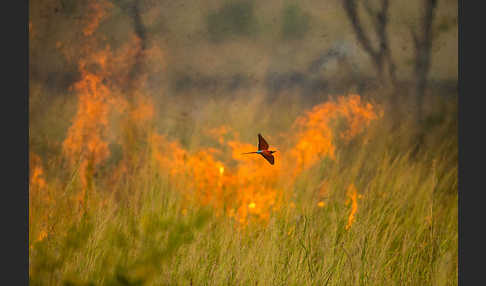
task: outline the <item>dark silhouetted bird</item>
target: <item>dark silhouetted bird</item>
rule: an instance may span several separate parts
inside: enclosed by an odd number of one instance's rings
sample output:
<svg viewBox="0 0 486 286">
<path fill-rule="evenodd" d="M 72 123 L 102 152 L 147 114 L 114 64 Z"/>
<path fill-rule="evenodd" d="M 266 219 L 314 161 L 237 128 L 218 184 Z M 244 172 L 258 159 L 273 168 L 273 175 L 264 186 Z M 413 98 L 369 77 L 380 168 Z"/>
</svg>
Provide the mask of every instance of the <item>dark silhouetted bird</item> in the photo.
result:
<svg viewBox="0 0 486 286">
<path fill-rule="evenodd" d="M 274 157 L 275 156 L 271 155 L 277 151 L 268 150 L 269 146 L 268 144 L 262 136 L 261 134 L 258 134 L 258 141 L 259 139 L 258 146 L 258 151 L 254 152 L 241 153 L 244 154 L 261 154 L 269 163 L 273 165 L 274 163 Z"/>
</svg>

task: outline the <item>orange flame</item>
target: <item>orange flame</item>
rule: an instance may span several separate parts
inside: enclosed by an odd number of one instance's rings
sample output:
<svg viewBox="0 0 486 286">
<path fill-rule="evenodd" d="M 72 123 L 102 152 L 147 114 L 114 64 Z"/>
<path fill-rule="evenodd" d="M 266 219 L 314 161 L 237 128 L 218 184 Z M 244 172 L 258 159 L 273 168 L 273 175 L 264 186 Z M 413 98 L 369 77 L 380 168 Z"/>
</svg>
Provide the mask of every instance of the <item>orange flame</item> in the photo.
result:
<svg viewBox="0 0 486 286">
<path fill-rule="evenodd" d="M 88 4 L 89 13 L 91 16 L 86 22 L 84 26 L 83 32 L 84 36 L 89 36 L 93 34 L 97 29 L 101 22 L 107 15 L 107 10 L 114 6 L 109 2 L 105 2 L 93 1 Z"/>
<path fill-rule="evenodd" d="M 150 98 L 145 96 L 139 95 L 137 98 L 137 103 L 134 110 L 132 110 L 130 115 L 132 119 L 136 122 L 143 123 L 148 121 L 152 119 L 155 113 L 153 104 Z"/>
<path fill-rule="evenodd" d="M 45 188 L 46 184 L 46 182 L 43 175 L 44 172 L 41 164 L 41 160 L 39 156 L 31 152 L 30 155 L 29 165 L 31 174 L 30 177 L 30 190 L 41 190 Z"/>
<path fill-rule="evenodd" d="M 353 95 L 347 97 L 342 97 L 336 102 L 327 102 L 317 106 L 313 110 L 297 120 L 296 125 L 301 128 L 296 134 L 296 143 L 289 152 L 277 153 L 275 165 L 271 165 L 262 158 L 256 159 L 257 154 L 247 155 L 241 154 L 256 149 L 256 143 L 251 144 L 238 141 L 239 134 L 226 126 L 211 129 L 207 132 L 221 144 L 231 148 L 231 158 L 227 158 L 223 161 L 215 159 L 215 154 L 225 156 L 217 150 L 207 148 L 194 153 L 189 152 L 181 147 L 177 142 L 171 141 L 160 135 L 152 135 L 152 153 L 162 170 L 167 171 L 175 182 L 182 182 L 186 178 L 186 184 L 193 192 L 188 196 L 205 205 L 210 205 L 219 213 L 225 213 L 243 225 L 248 224 L 250 220 L 263 221 L 268 221 L 270 214 L 280 208 L 284 200 L 284 192 L 279 184 L 283 174 L 281 169 L 283 165 L 296 176 L 324 156 L 334 159 L 335 145 L 335 130 L 332 119 L 345 118 L 349 127 L 340 133 L 344 139 L 350 139 L 358 134 L 374 119 L 378 118 L 371 105 L 361 104 L 359 96 Z M 357 207 L 355 202 L 349 224 L 352 224 Z M 323 195 L 327 187 L 324 183 L 321 190 Z M 321 200 L 317 207 L 322 207 L 326 204 Z M 232 134 L 233 140 L 228 140 L 228 135 Z"/>
<path fill-rule="evenodd" d="M 31 222 L 35 220 L 38 220 L 42 222 L 40 232 L 36 239 L 35 239 L 30 243 L 30 248 L 33 248 L 33 243 L 41 241 L 47 237 L 47 229 L 46 225 L 48 216 L 48 213 L 36 218 L 33 217 L 34 201 L 37 201 L 36 197 L 40 198 L 43 203 L 49 204 L 53 203 L 48 192 L 46 188 L 47 186 L 44 176 L 44 170 L 42 166 L 42 161 L 40 157 L 34 153 L 30 151 L 29 160 L 30 177 L 29 192 L 29 221 Z"/>
<path fill-rule="evenodd" d="M 348 218 L 348 222 L 345 228 L 347 230 L 349 230 L 353 223 L 355 219 L 355 215 L 358 209 L 357 199 L 362 197 L 361 196 L 361 195 L 357 193 L 357 191 L 353 183 L 348 188 L 347 192 L 348 200 L 346 201 L 346 205 L 349 205 L 351 202 L 351 211 Z"/>
<path fill-rule="evenodd" d="M 74 88 L 79 92 L 78 99 L 78 110 L 71 126 L 68 130 L 67 136 L 63 143 L 63 150 L 72 165 L 80 162 L 80 174 L 84 185 L 87 186 L 86 177 L 86 172 L 90 162 L 94 167 L 109 157 L 108 143 L 103 138 L 106 134 L 108 127 L 108 117 L 110 109 L 110 104 L 109 100 L 110 92 L 106 85 L 102 83 L 101 77 L 86 71 L 82 69 L 82 79 L 75 84 Z M 100 56 L 98 63 L 103 67 L 105 58 Z"/>
<path fill-rule="evenodd" d="M 297 134 L 298 140 L 297 144 L 291 151 L 292 157 L 296 160 L 299 171 L 305 169 L 311 166 L 324 156 L 328 156 L 334 160 L 336 148 L 334 142 L 336 135 L 332 125 L 336 120 L 341 118 L 345 119 L 349 127 L 340 133 L 341 137 L 347 140 L 351 139 L 358 134 L 374 120 L 378 117 L 371 104 L 362 104 L 359 95 L 340 96 L 337 102 L 333 101 L 326 102 L 316 106 L 304 116 L 297 119 L 295 123 L 296 127 L 300 128 L 300 132 Z"/>
<path fill-rule="evenodd" d="M 96 50 L 96 38 L 88 37 L 85 43 L 79 49 L 83 55 L 78 63 L 81 79 L 72 86 L 78 97 L 78 109 L 62 146 L 63 152 L 71 166 L 79 165 L 79 173 L 84 189 L 88 186 L 94 169 L 106 160 L 111 153 L 108 147 L 109 127 L 109 118 L 112 111 L 124 112 L 127 108 L 127 101 L 120 97 L 114 88 L 118 85 L 116 81 L 123 81 L 128 74 L 126 67 L 133 62 L 133 55 L 139 47 L 139 41 L 137 37 L 132 41 L 114 52 L 107 45 L 105 48 Z M 108 2 L 101 2 L 96 1 L 88 3 L 90 14 L 81 22 L 84 26 L 83 35 L 92 36 L 102 19 L 106 18 L 108 11 L 113 5 Z M 154 112 L 152 102 L 141 96 L 137 96 L 138 105 L 129 115 L 134 118 L 136 122 L 144 122 L 151 118 Z M 68 59 L 72 58 L 68 47 L 60 43 L 59 47 Z M 84 194 L 79 195 L 78 200 L 83 201 Z"/>
<path fill-rule="evenodd" d="M 224 144 L 225 140 L 225 136 L 231 131 L 229 127 L 222 125 L 224 126 L 216 127 L 218 128 L 213 128 L 207 131 L 208 135 L 209 135 L 214 138 L 217 139 L 220 144 Z"/>
<path fill-rule="evenodd" d="M 80 176 L 84 187 L 88 186 L 88 168 L 96 166 L 105 160 L 109 155 L 108 143 L 104 140 L 108 126 L 108 118 L 110 107 L 111 91 L 103 80 L 103 76 L 106 72 L 106 64 L 110 54 L 109 48 L 102 50 L 90 53 L 93 40 L 91 37 L 81 49 L 85 51 L 88 55 L 80 59 L 78 63 L 81 79 L 72 86 L 78 95 L 78 109 L 72 124 L 68 130 L 67 136 L 62 145 L 63 151 L 69 162 L 73 166 L 79 163 L 80 171 Z M 97 28 L 100 22 L 106 15 L 106 9 L 110 7 L 110 3 L 89 2 L 88 7 L 90 11 L 85 20 L 83 32 L 85 36 L 91 35 Z M 92 71 L 95 66 L 97 71 Z"/>
</svg>

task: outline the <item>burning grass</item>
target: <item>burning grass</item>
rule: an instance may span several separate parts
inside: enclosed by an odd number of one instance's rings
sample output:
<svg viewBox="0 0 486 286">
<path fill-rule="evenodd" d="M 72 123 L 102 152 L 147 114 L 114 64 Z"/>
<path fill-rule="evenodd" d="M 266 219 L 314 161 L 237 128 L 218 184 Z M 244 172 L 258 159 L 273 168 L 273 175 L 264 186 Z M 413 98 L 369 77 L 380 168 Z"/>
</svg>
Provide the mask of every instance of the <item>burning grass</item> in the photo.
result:
<svg viewBox="0 0 486 286">
<path fill-rule="evenodd" d="M 30 234 L 31 281 L 46 281 L 55 275 L 65 282 L 102 284 L 123 281 L 144 281 L 149 285 L 169 284 L 173 282 L 249 284 L 258 283 L 308 284 L 377 283 L 386 284 L 402 281 L 412 284 L 439 284 L 457 281 L 457 211 L 455 185 L 449 183 L 458 166 L 449 165 L 446 154 L 439 157 L 424 154 L 422 158 L 412 159 L 407 151 L 398 153 L 383 138 L 390 135 L 385 129 L 379 107 L 363 102 L 358 95 L 342 96 L 321 104 L 306 112 L 277 137 L 270 132 L 266 137 L 271 147 L 277 149 L 275 166 L 257 156 L 245 156 L 240 153 L 256 150 L 257 137 L 242 140 L 242 132 L 227 125 L 201 125 L 197 144 L 184 144 L 177 138 L 151 128 L 158 116 L 148 97 L 141 100 L 136 112 L 127 114 L 137 119 L 138 128 L 146 128 L 143 148 L 138 150 L 137 166 L 131 166 L 123 157 L 114 163 L 110 158 L 115 155 L 108 151 L 96 161 L 99 169 L 105 169 L 104 176 L 92 176 L 92 189 L 86 187 L 78 165 L 73 164 L 69 179 L 56 178 L 45 174 L 55 174 L 56 164 L 50 164 L 47 173 L 40 157 L 32 156 L 30 193 L 31 199 Z M 71 203 L 84 195 L 85 209 L 80 217 Z M 92 154 L 100 149 L 89 149 L 90 136 L 76 142 Z M 74 126 L 80 126 L 75 119 L 65 138 L 71 138 Z M 105 140 L 123 144 L 117 137 L 105 136 Z M 429 173 L 433 157 L 434 173 Z M 44 199 L 54 194 L 56 200 Z M 69 153 L 63 153 L 63 157 L 69 160 Z M 106 127 L 114 123 L 108 118 Z M 392 135 L 402 139 L 404 134 Z"/>
<path fill-rule="evenodd" d="M 177 142 L 172 141 L 161 135 L 153 134 L 151 141 L 153 155 L 159 164 L 160 169 L 168 172 L 171 176 L 171 180 L 178 181 L 191 178 L 186 196 L 196 200 L 203 205 L 211 205 L 216 212 L 228 214 L 242 224 L 247 224 L 252 217 L 258 220 L 268 221 L 272 212 L 279 210 L 289 193 L 282 190 L 282 181 L 289 185 L 305 170 L 326 156 L 335 161 L 335 144 L 333 135 L 336 131 L 331 124 L 333 119 L 340 119 L 346 121 L 346 127 L 340 134 L 349 139 L 363 131 L 371 122 L 378 117 L 370 104 L 361 104 L 358 94 L 347 97 L 339 97 L 337 102 L 331 101 L 317 106 L 305 115 L 297 119 L 296 124 L 299 131 L 290 130 L 286 136 L 289 142 L 297 142 L 292 146 L 278 153 L 276 165 L 270 165 L 263 159 L 246 156 L 241 154 L 256 149 L 256 143 L 251 144 L 239 141 L 239 133 L 226 126 L 221 126 L 209 130 L 208 134 L 218 141 L 219 148 L 207 148 L 192 152 L 186 150 Z M 229 150 L 228 154 L 222 154 L 222 150 Z M 286 166 L 284 173 L 282 166 Z M 216 156 L 222 157 L 219 161 Z"/>
</svg>

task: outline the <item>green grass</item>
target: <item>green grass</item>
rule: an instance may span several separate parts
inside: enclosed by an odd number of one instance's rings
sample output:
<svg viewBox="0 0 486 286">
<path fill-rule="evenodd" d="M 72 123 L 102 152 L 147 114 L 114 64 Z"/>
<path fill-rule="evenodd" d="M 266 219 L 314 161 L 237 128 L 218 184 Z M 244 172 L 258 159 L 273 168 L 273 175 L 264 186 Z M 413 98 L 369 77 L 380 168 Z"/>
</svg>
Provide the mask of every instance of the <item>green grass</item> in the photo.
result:
<svg viewBox="0 0 486 286">
<path fill-rule="evenodd" d="M 98 178 L 88 194 L 86 213 L 79 215 L 77 204 L 71 198 L 82 189 L 76 170 L 65 169 L 60 161 L 52 160 L 45 164 L 47 186 L 41 195 L 32 195 L 30 200 L 29 243 L 30 285 L 457 285 L 458 230 L 457 213 L 457 131 L 453 114 L 449 115 L 427 131 L 426 146 L 418 153 L 414 153 L 414 127 L 404 121 L 400 128 L 391 130 L 386 116 L 350 143 L 337 145 L 336 161 L 324 159 L 300 175 L 292 185 L 285 185 L 285 191 L 295 203 L 295 209 L 287 205 L 273 213 L 267 223 L 252 222 L 244 229 L 226 216 L 218 216 L 212 209 L 184 202 L 181 191 L 188 182 L 170 180 L 166 174 L 155 167 L 149 156 L 127 176 L 109 184 Z M 300 109 L 298 104 L 286 109 L 277 100 L 263 119 L 258 117 L 259 100 L 238 99 L 233 102 L 215 101 L 202 106 L 189 134 L 183 133 L 176 121 L 166 119 L 159 128 L 185 140 L 190 149 L 212 144 L 201 134 L 209 126 L 217 126 L 223 121 L 241 132 L 241 140 L 251 142 L 257 129 L 253 123 L 261 121 L 260 128 L 275 134 L 285 125 L 289 126 Z M 360 195 L 354 223 L 349 230 L 345 229 L 350 211 L 345 191 L 353 183 Z M 327 181 L 327 194 L 321 198 L 318 192 L 319 186 Z M 47 238 L 37 241 L 42 228 L 47 228 Z M 319 201 L 326 202 L 323 208 L 316 206 Z M 162 109 L 160 117 L 169 114 Z"/>
</svg>

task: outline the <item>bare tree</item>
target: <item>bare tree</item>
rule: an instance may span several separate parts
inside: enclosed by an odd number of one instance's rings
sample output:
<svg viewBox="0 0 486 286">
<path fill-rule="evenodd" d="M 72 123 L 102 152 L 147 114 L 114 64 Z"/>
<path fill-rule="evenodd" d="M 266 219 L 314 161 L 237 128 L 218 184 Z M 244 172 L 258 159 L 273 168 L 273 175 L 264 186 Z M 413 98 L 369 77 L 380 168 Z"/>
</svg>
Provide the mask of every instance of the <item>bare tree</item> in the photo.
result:
<svg viewBox="0 0 486 286">
<path fill-rule="evenodd" d="M 371 58 L 376 69 L 379 81 L 383 82 L 387 86 L 396 87 L 395 65 L 392 59 L 387 31 L 388 22 L 389 0 L 379 0 L 378 5 L 374 5 L 368 0 L 344 0 L 343 6 L 350 21 L 357 39 L 365 51 Z M 433 22 L 437 5 L 437 0 L 424 0 L 423 13 L 418 27 L 414 27 L 410 26 L 410 32 L 414 43 L 415 53 L 414 73 L 415 83 L 414 93 L 415 109 L 417 113 L 417 122 L 423 121 L 423 103 L 427 86 L 427 79 L 430 68 L 432 43 L 434 38 L 433 27 Z M 371 19 L 373 30 L 378 40 L 378 46 L 374 47 L 371 40 L 371 32 L 365 30 L 358 11 L 358 4 L 361 4 L 363 9 Z"/>
<path fill-rule="evenodd" d="M 364 10 L 372 20 L 373 29 L 378 39 L 378 47 L 373 47 L 370 35 L 363 29 L 363 24 L 358 12 L 358 0 L 344 0 L 343 5 L 347 15 L 351 23 L 357 39 L 365 51 L 371 58 L 377 72 L 377 75 L 380 81 L 386 86 L 392 86 L 396 85 L 395 66 L 391 56 L 389 41 L 387 34 L 388 18 L 389 4 L 389 0 L 380 0 L 379 7 L 374 7 L 369 0 L 359 1 L 363 4 Z"/>
</svg>

